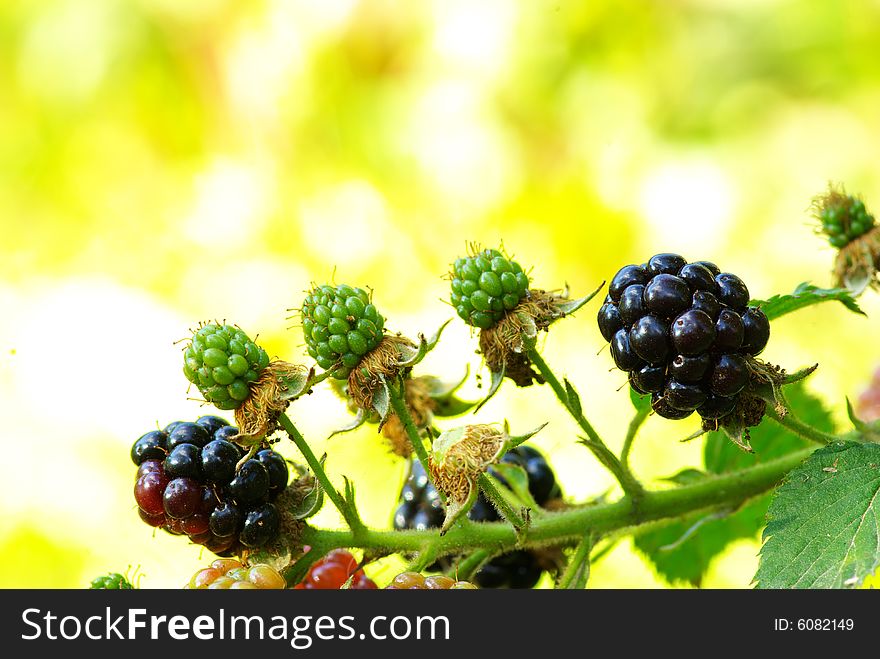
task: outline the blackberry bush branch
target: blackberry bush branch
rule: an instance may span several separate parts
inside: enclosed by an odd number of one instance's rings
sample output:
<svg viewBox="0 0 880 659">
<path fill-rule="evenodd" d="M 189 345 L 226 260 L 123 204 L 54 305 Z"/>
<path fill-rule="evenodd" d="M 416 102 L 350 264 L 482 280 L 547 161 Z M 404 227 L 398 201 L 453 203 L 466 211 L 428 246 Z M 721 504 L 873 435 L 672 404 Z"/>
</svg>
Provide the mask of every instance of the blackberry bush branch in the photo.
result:
<svg viewBox="0 0 880 659">
<path fill-rule="evenodd" d="M 634 501 L 639 499 L 645 490 L 642 486 L 607 446 L 580 410 L 572 405 L 565 389 L 551 369 L 543 359 L 536 347 L 532 346 L 528 352 L 528 357 L 546 382 L 554 391 L 557 397 L 587 436 L 583 442 L 593 453 L 600 463 L 608 469 L 618 481 L 625 493 L 631 496 Z"/>
<path fill-rule="evenodd" d="M 511 551 L 518 546 L 531 547 L 551 544 L 575 546 L 588 530 L 597 537 L 660 520 L 680 517 L 697 511 L 738 505 L 775 487 L 787 473 L 810 455 L 813 449 L 805 449 L 741 470 L 708 477 L 696 483 L 666 490 L 644 491 L 638 510 L 634 509 L 631 498 L 626 496 L 614 502 L 577 507 L 557 513 L 551 513 L 534 520 L 520 539 L 509 523 L 496 522 L 458 526 L 440 538 L 436 529 L 418 530 L 378 530 L 366 528 L 357 534 L 349 530 L 329 530 L 306 527 L 302 534 L 302 543 L 323 548 L 347 547 L 405 553 L 421 551 L 429 543 L 434 542 L 439 556 L 482 549 L 498 552 Z"/>
</svg>

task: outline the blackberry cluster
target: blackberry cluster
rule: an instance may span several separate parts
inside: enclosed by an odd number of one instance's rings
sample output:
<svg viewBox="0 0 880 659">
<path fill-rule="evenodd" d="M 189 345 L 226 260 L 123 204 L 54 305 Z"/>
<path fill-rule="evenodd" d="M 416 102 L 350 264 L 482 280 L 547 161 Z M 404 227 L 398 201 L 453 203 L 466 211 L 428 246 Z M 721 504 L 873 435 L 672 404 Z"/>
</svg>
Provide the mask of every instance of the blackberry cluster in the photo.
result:
<svg viewBox="0 0 880 659">
<path fill-rule="evenodd" d="M 383 338 L 384 319 L 371 302 L 369 294 L 363 289 L 341 284 L 337 286 L 325 285 L 319 286 L 310 291 L 302 304 L 301 317 L 308 354 L 325 370 L 334 370 L 334 378 L 345 379 L 353 368 L 359 364 L 364 355 L 377 347 Z"/>
<path fill-rule="evenodd" d="M 417 590 L 462 589 L 477 589 L 477 586 L 467 581 L 457 581 L 449 577 L 442 575 L 435 575 L 426 577 L 418 572 L 409 571 L 398 574 L 386 588 L 392 590 L 396 589 Z"/>
<path fill-rule="evenodd" d="M 401 502 L 394 516 L 394 528 L 423 530 L 442 526 L 445 515 L 440 497 L 418 461 L 413 461 L 410 475 L 401 492 Z M 543 571 L 536 556 L 531 551 L 519 550 L 495 558 L 483 565 L 474 577 L 476 584 L 484 588 L 500 588 L 505 587 L 519 589 L 532 588 L 538 581 Z M 521 444 L 505 454 L 500 461 L 521 466 L 526 471 L 529 481 L 529 490 L 536 503 L 543 507 L 549 501 L 560 498 L 561 493 L 552 470 L 541 453 L 530 447 Z M 499 521 L 502 517 L 481 492 L 468 514 L 469 519 L 476 522 L 486 522 Z M 449 564 L 442 560 L 430 566 L 430 570 L 444 570 L 450 568 Z M 498 477 L 497 473 L 490 467 L 489 472 Z"/>
<path fill-rule="evenodd" d="M 471 256 L 455 259 L 451 280 L 451 301 L 459 316 L 469 324 L 479 329 L 488 330 L 501 320 L 506 312 L 515 308 L 528 293 L 529 281 L 528 277 L 519 264 L 509 259 L 498 250 L 486 249 Z"/>
<path fill-rule="evenodd" d="M 358 566 L 358 562 L 351 553 L 343 549 L 334 549 L 313 564 L 304 578 L 294 589 L 324 589 L 339 590 L 351 577 L 352 581 L 348 589 L 377 589 L 376 585 Z"/>
<path fill-rule="evenodd" d="M 212 562 L 210 566 L 195 573 L 184 589 L 282 589 L 286 588 L 286 582 L 282 575 L 270 565 L 264 564 L 258 564 L 248 567 L 237 560 L 229 558 L 222 558 Z"/>
<path fill-rule="evenodd" d="M 824 198 L 824 202 L 816 210 L 816 217 L 820 221 L 822 230 L 827 235 L 829 243 L 834 247 L 842 248 L 871 230 L 875 225 L 875 218 L 867 210 L 863 201 L 855 197 L 838 192 L 834 192 Z"/>
<path fill-rule="evenodd" d="M 195 422 L 173 422 L 164 429 L 146 433 L 135 442 L 131 450 L 131 459 L 138 468 L 134 492 L 141 519 L 150 526 L 162 528 L 174 535 L 187 535 L 192 542 L 203 545 L 218 555 L 231 555 L 245 548 L 261 547 L 274 539 L 279 531 L 280 519 L 274 500 L 287 486 L 289 472 L 284 457 L 270 449 L 263 449 L 236 470 L 237 463 L 246 455 L 243 450 L 230 439 L 238 434 L 238 429 L 217 416 L 203 416 Z"/>
<path fill-rule="evenodd" d="M 191 383 L 196 385 L 206 400 L 223 410 L 235 409 L 249 397 L 249 384 L 257 379 L 259 372 L 269 364 L 269 355 L 240 329 L 229 325 L 205 324 L 196 331 L 184 351 L 184 374 Z"/>
<path fill-rule="evenodd" d="M 757 355 L 766 347 L 770 333 L 769 321 L 760 308 L 749 306 L 749 291 L 741 279 L 734 274 L 722 273 L 715 264 L 705 261 L 687 263 L 683 257 L 673 254 L 657 254 L 643 265 L 628 265 L 619 270 L 609 285 L 609 293 L 598 314 L 598 324 L 603 337 L 611 343 L 611 353 L 617 367 L 629 373 L 630 386 L 639 394 L 652 394 L 652 407 L 658 415 L 671 419 L 684 419 L 696 410 L 703 419 L 720 419 L 731 413 L 750 378 L 746 357 Z"/>
</svg>

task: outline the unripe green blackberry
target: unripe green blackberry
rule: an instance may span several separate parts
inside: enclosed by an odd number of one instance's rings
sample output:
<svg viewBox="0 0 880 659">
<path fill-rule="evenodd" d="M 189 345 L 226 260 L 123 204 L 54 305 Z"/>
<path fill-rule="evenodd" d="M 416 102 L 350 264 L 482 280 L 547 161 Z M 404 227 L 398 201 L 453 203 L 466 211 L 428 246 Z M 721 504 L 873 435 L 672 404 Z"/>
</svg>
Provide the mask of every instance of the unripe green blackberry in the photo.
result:
<svg viewBox="0 0 880 659">
<path fill-rule="evenodd" d="M 341 284 L 336 286 L 328 285 L 317 286 L 309 292 L 302 305 L 301 312 L 302 325 L 308 353 L 323 370 L 333 370 L 333 376 L 338 379 L 346 379 L 353 368 L 358 365 L 364 356 L 379 345 L 383 337 L 384 319 L 372 303 L 369 294 L 363 289 Z"/>
<path fill-rule="evenodd" d="M 269 365 L 269 355 L 240 329 L 229 325 L 205 324 L 195 331 L 184 352 L 184 374 L 190 382 L 196 385 L 206 400 L 220 409 L 228 410 L 238 408 L 249 396 L 249 384 L 257 379 L 261 370 Z"/>
<path fill-rule="evenodd" d="M 814 214 L 821 224 L 821 230 L 828 238 L 830 244 L 839 249 L 862 236 L 875 226 L 875 219 L 866 209 L 863 201 L 840 190 L 832 188 L 829 192 L 815 201 L 814 206 Z"/>
<path fill-rule="evenodd" d="M 485 330 L 490 329 L 504 317 L 505 313 L 515 308 L 528 293 L 529 281 L 528 277 L 520 265 L 497 250 L 486 249 L 469 256 L 456 259 L 451 277 L 451 302 L 460 317 L 474 327 Z"/>
<path fill-rule="evenodd" d="M 133 585 L 126 579 L 126 577 L 118 573 L 109 573 L 109 574 L 99 577 L 91 581 L 90 585 L 90 589 L 134 589 Z"/>
</svg>

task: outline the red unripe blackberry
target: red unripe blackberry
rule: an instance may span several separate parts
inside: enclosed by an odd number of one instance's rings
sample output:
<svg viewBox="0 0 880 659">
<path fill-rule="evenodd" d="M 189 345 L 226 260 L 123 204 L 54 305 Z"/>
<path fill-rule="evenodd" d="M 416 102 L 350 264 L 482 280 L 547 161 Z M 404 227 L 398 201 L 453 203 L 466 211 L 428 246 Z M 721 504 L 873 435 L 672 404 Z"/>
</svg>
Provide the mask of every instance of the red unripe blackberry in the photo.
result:
<svg viewBox="0 0 880 659">
<path fill-rule="evenodd" d="M 150 526 L 163 529 L 174 535 L 186 535 L 191 541 L 219 554 L 241 552 L 243 548 L 259 548 L 274 540 L 280 529 L 280 517 L 273 501 L 287 486 L 289 472 L 285 459 L 270 448 L 260 450 L 237 471 L 237 464 L 244 454 L 243 450 L 226 439 L 238 434 L 239 430 L 220 417 L 205 416 L 195 423 L 176 421 L 166 427 L 167 431 L 151 431 L 137 440 L 132 448 L 132 458 L 138 466 L 134 493 L 141 519 Z"/>
<path fill-rule="evenodd" d="M 365 575 L 363 570 L 359 570 L 357 561 L 351 553 L 343 549 L 335 549 L 315 562 L 311 567 L 302 582 L 296 585 L 293 589 L 321 589 L 338 590 L 351 578 L 350 589 L 377 589 L 376 584 Z"/>
</svg>

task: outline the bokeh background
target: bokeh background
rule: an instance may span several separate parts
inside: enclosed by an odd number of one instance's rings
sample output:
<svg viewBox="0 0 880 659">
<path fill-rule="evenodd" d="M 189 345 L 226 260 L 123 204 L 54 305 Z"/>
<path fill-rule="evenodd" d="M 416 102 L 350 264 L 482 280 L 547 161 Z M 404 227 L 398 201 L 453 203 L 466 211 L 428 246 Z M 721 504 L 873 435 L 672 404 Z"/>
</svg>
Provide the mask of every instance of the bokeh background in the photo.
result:
<svg viewBox="0 0 880 659">
<path fill-rule="evenodd" d="M 371 287 L 391 329 L 429 332 L 451 315 L 443 273 L 470 240 L 507 247 L 545 289 L 570 284 L 575 293 L 590 291 L 622 266 L 663 250 L 714 261 L 745 278 L 755 298 L 790 290 L 802 280 L 828 285 L 833 251 L 813 234 L 807 207 L 831 179 L 863 194 L 870 208 L 880 197 L 880 59 L 880 2 L 834 0 L 516 1 L 268 0 L 37 0 L 0 3 L 0 404 L 5 452 L 0 467 L 0 586 L 81 587 L 99 573 L 139 568 L 142 587 L 181 586 L 210 555 L 140 523 L 133 505 L 129 446 L 144 431 L 212 411 L 189 399 L 177 342 L 201 319 L 228 319 L 260 338 L 271 354 L 305 360 L 301 338 L 287 317 L 310 283 L 334 279 Z M 793 367 L 820 362 L 810 387 L 828 400 L 843 425 L 845 395 L 856 396 L 880 359 L 874 322 L 825 304 L 776 323 L 766 358 Z M 353 477 L 367 522 L 388 526 L 405 469 L 370 428 L 324 441 L 348 416 L 343 404 L 325 387 L 290 410 L 318 453 L 327 450 L 330 475 Z M 579 386 L 589 416 L 611 446 L 619 449 L 630 407 L 594 323 L 596 304 L 554 327 L 544 346 L 547 360 Z M 575 439 L 574 424 L 554 410 L 550 389 L 507 386 L 476 418 L 487 422 L 508 418 L 515 430 L 552 422 L 534 443 L 549 453 L 567 494 L 575 501 L 607 490 L 613 483 Z M 659 478 L 700 461 L 700 442 L 679 443 L 697 424 L 650 418 L 639 440 L 633 465 L 644 478 Z M 475 338 L 457 321 L 419 372 L 454 378 L 479 369 Z M 600 587 L 666 586 L 624 541 L 593 571 L 592 585 Z M 747 587 L 757 564 L 758 539 L 737 542 L 714 562 L 704 586 Z M 868 292 L 862 305 L 877 317 L 880 297 Z M 388 579 L 394 564 L 371 567 L 376 580 Z M 327 509 L 317 522 L 336 526 L 335 510 Z M 294 460 L 298 454 L 288 441 L 280 449 Z M 477 395 L 473 377 L 464 393 Z"/>
</svg>

